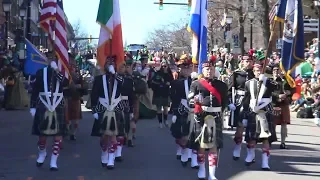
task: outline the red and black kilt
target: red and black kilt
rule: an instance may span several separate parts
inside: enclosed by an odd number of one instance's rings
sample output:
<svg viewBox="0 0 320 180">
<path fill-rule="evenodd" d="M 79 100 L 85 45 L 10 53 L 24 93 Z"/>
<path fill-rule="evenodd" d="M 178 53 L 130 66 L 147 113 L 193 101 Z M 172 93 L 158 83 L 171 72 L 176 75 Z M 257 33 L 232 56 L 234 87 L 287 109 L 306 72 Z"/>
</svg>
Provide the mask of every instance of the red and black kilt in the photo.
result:
<svg viewBox="0 0 320 180">
<path fill-rule="evenodd" d="M 257 127 L 256 114 L 252 112 L 248 114 L 247 113 L 248 123 L 246 128 L 245 137 L 245 141 L 248 142 L 253 140 L 257 142 L 262 142 L 264 139 L 259 138 L 260 132 L 257 132 Z M 271 143 L 277 141 L 277 138 L 274 124 L 273 115 L 267 111 L 266 116 L 268 123 L 268 127 L 271 134 L 271 135 L 268 139 L 270 144 Z"/>
<path fill-rule="evenodd" d="M 279 108 L 281 108 L 281 112 L 280 115 L 275 115 L 274 118 L 274 124 L 277 125 L 286 124 L 290 124 L 290 109 L 288 104 L 283 104 L 285 105 L 280 105 Z"/>
<path fill-rule="evenodd" d="M 80 98 L 69 98 L 64 102 L 66 102 L 65 105 L 66 110 L 65 115 L 67 123 L 67 124 L 71 122 L 69 121 L 77 121 L 81 119 L 82 119 L 81 102 Z"/>
</svg>

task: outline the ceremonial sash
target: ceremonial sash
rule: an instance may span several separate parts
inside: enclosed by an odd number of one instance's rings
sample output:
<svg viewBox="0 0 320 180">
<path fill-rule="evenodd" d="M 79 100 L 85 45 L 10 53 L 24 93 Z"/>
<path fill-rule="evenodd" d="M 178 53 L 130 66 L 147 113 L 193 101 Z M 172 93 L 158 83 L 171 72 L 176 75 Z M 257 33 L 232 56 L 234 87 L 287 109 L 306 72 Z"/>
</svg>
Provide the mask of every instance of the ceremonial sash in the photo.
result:
<svg viewBox="0 0 320 180">
<path fill-rule="evenodd" d="M 43 71 L 43 76 L 44 92 L 40 92 L 39 94 L 39 98 L 41 102 L 45 105 L 48 111 L 53 112 L 54 112 L 56 108 L 62 100 L 63 98 L 63 93 L 59 93 L 59 89 L 60 85 L 59 81 L 56 82 L 56 85 L 55 92 L 52 93 L 51 90 L 49 93 L 48 87 L 47 72 L 47 68 L 44 68 Z M 50 98 L 52 95 L 53 97 L 52 102 Z M 45 96 L 45 100 L 44 98 Z"/>
<path fill-rule="evenodd" d="M 199 81 L 201 85 L 205 87 L 210 93 L 216 97 L 219 103 L 220 106 L 221 104 L 221 96 L 219 92 L 218 92 L 216 88 L 215 88 L 211 85 L 205 80 L 204 79 L 200 79 Z"/>
</svg>

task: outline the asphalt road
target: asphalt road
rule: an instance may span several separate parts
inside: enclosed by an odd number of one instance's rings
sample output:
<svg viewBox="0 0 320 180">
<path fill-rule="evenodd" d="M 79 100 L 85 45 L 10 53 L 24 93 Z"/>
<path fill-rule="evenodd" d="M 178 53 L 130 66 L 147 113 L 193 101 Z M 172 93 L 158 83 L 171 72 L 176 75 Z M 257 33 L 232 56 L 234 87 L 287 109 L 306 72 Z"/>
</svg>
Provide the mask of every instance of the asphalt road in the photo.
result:
<svg viewBox="0 0 320 180">
<path fill-rule="evenodd" d="M 58 173 L 49 171 L 49 157 L 41 168 L 36 168 L 35 163 L 37 155 L 37 138 L 30 135 L 32 120 L 27 110 L 23 111 L 0 111 L 0 180 L 102 180 L 106 179 L 119 180 L 197 180 L 197 171 L 188 167 L 183 168 L 175 156 L 176 147 L 173 139 L 170 134 L 169 129 L 159 129 L 156 120 L 141 120 L 138 124 L 137 138 L 135 143 L 137 147 L 131 148 L 124 148 L 123 155 L 124 161 L 116 164 L 115 170 L 108 170 L 101 167 L 100 160 L 100 150 L 98 138 L 92 137 L 90 135 L 93 120 L 90 112 L 83 112 L 85 118 L 81 120 L 79 132 L 77 136 L 77 141 L 64 140 L 63 147 L 58 161 L 59 169 Z M 258 148 L 256 163 L 249 168 L 244 166 L 245 150 L 245 144 L 243 144 L 243 148 L 241 160 L 237 162 L 233 161 L 231 156 L 233 147 L 232 136 L 232 131 L 225 131 L 225 147 L 221 152 L 217 177 L 220 180 L 240 180 L 249 179 L 274 180 L 278 179 L 285 180 L 303 180 L 320 179 L 320 128 L 315 126 L 310 120 L 302 119 L 293 119 L 292 123 L 289 127 L 289 133 L 288 142 L 289 150 L 282 150 L 278 149 L 280 143 L 274 143 L 271 153 L 270 165 L 273 171 L 267 172 L 260 171 L 261 157 L 260 151 Z"/>
</svg>

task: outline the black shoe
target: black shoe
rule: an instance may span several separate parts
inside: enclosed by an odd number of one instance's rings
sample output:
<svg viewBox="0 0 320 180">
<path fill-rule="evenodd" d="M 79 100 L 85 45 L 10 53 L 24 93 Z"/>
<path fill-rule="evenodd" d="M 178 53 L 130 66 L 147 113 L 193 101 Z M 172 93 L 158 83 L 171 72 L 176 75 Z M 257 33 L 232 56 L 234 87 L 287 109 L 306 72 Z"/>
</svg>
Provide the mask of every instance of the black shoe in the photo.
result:
<svg viewBox="0 0 320 180">
<path fill-rule="evenodd" d="M 199 166 L 193 166 L 195 167 L 190 167 L 193 169 L 199 169 Z"/>
<path fill-rule="evenodd" d="M 36 166 L 39 167 L 40 167 L 45 163 L 42 163 L 36 162 Z"/>
<path fill-rule="evenodd" d="M 206 180 L 206 178 L 198 178 L 198 180 Z"/>
<path fill-rule="evenodd" d="M 272 169 L 268 168 L 260 168 L 264 171 L 270 171 Z"/>
<path fill-rule="evenodd" d="M 102 167 L 107 167 L 107 163 L 101 163 Z"/>
<path fill-rule="evenodd" d="M 233 156 L 233 160 L 236 161 L 237 161 L 241 158 L 239 157 L 237 157 Z"/>
<path fill-rule="evenodd" d="M 76 136 L 74 135 L 70 135 L 70 140 L 75 141 L 76 140 Z"/>
<path fill-rule="evenodd" d="M 188 162 L 187 160 L 187 162 L 183 162 L 181 161 L 182 166 L 185 167 L 187 166 Z"/>
<path fill-rule="evenodd" d="M 179 160 L 181 160 L 181 155 L 176 155 L 176 159 Z"/>
<path fill-rule="evenodd" d="M 114 166 L 108 166 L 107 164 L 107 169 L 110 170 L 114 169 Z"/>
<path fill-rule="evenodd" d="M 50 167 L 50 171 L 58 171 L 58 168 L 54 167 Z"/>
<path fill-rule="evenodd" d="M 133 142 L 132 140 L 128 140 L 128 147 L 134 147 Z"/>
<path fill-rule="evenodd" d="M 123 160 L 121 156 L 119 157 L 115 157 L 115 161 L 118 162 L 122 162 Z"/>
<path fill-rule="evenodd" d="M 255 159 L 254 159 L 250 162 L 245 162 L 245 165 L 248 166 L 249 166 L 255 163 Z"/>
<path fill-rule="evenodd" d="M 280 146 L 280 149 L 288 149 L 288 147 L 284 144 L 286 143 L 282 143 Z"/>
</svg>

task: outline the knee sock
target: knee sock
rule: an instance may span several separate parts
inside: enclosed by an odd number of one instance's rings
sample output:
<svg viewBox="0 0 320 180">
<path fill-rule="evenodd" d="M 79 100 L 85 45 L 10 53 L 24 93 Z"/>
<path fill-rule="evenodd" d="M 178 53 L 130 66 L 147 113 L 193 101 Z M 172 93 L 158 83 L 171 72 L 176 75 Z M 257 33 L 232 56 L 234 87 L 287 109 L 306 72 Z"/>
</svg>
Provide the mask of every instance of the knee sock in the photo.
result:
<svg viewBox="0 0 320 180">
<path fill-rule="evenodd" d="M 162 123 L 162 113 L 157 113 L 159 123 Z"/>
<path fill-rule="evenodd" d="M 52 153 L 53 155 L 57 155 L 58 157 L 59 153 L 59 152 L 61 148 L 62 140 L 54 140 L 54 143 L 52 147 Z"/>
<path fill-rule="evenodd" d="M 287 126 L 284 124 L 282 124 L 281 127 L 281 143 L 285 143 L 285 140 L 287 136 Z"/>
<path fill-rule="evenodd" d="M 46 149 L 46 139 L 40 139 L 39 137 L 38 144 L 38 148 L 41 152 L 42 151 Z"/>
</svg>

